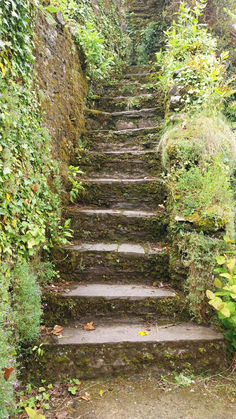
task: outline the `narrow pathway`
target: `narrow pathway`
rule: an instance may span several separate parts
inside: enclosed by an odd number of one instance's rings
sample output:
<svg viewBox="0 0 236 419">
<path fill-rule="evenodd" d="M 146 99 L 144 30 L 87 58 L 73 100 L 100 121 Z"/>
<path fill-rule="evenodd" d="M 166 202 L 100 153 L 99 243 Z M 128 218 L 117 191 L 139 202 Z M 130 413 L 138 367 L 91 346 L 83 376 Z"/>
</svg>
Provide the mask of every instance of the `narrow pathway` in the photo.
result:
<svg viewBox="0 0 236 419">
<path fill-rule="evenodd" d="M 161 174 L 160 155 L 156 152 L 162 115 L 156 108 L 157 97 L 143 85 L 147 81 L 150 68 L 131 67 L 126 70 L 122 79 L 104 87 L 104 95 L 95 101 L 95 110 L 88 111 L 87 122 L 88 132 L 84 139 L 88 151 L 80 163 L 87 176 L 84 180 L 85 192 L 75 205 L 68 207 L 67 214 L 71 219 L 75 232 L 73 244 L 63 249 L 57 256 L 58 268 L 63 279 L 72 282 L 49 303 L 50 318 L 56 323 L 65 326 L 62 337 L 48 337 L 45 357 L 52 358 L 54 363 L 48 362 L 46 374 L 53 377 L 95 377 L 100 374 L 122 374 L 153 367 L 160 375 L 164 371 L 188 368 L 200 371 L 213 370 L 220 364 L 224 365 L 224 344 L 222 335 L 209 328 L 189 323 L 182 295 L 171 287 L 168 271 L 168 254 L 167 231 L 168 219 L 164 206 L 167 193 Z M 82 324 L 91 323 L 91 331 L 84 330 Z"/>
</svg>

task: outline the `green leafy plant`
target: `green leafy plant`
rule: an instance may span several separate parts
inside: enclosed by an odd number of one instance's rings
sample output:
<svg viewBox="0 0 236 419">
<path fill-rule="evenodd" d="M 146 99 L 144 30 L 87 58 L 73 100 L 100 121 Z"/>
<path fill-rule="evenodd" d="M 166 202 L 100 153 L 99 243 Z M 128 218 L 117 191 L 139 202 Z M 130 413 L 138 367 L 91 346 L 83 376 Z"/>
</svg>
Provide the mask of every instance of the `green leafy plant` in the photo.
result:
<svg viewBox="0 0 236 419">
<path fill-rule="evenodd" d="M 225 335 L 227 339 L 231 344 L 233 349 L 236 350 L 236 260 L 235 256 L 236 252 L 235 250 L 232 255 L 218 256 L 216 260 L 219 267 L 216 271 L 218 275 L 214 280 L 214 284 L 217 290 L 213 292 L 209 290 L 206 291 L 207 298 L 209 299 L 209 303 L 217 312 L 218 317 L 223 326 L 225 330 Z"/>
<path fill-rule="evenodd" d="M 80 175 L 84 173 L 77 167 L 72 165 L 68 167 L 68 179 L 71 185 L 70 196 L 71 203 L 72 201 L 73 203 L 78 196 L 81 191 L 84 191 L 84 188 L 82 184 L 82 181 L 77 179 L 78 175 Z"/>
<path fill-rule="evenodd" d="M 160 68 L 159 79 L 158 85 L 166 92 L 166 95 L 171 95 L 171 101 L 166 101 L 167 111 L 173 109 L 178 112 L 180 110 L 186 110 L 194 112 L 198 109 L 205 109 L 209 112 L 222 108 L 225 99 L 233 94 L 234 90 L 230 86 L 230 81 L 226 82 L 225 74 L 226 68 L 226 61 L 229 56 L 228 52 L 223 51 L 219 57 L 217 55 L 217 45 L 216 40 L 207 30 L 206 26 L 199 23 L 199 19 L 203 12 L 206 6 L 206 0 L 200 0 L 195 2 L 194 7 L 188 6 L 186 2 L 181 2 L 177 21 L 173 21 L 172 27 L 166 32 L 167 40 L 167 47 L 166 51 L 157 53 L 157 62 Z"/>
</svg>

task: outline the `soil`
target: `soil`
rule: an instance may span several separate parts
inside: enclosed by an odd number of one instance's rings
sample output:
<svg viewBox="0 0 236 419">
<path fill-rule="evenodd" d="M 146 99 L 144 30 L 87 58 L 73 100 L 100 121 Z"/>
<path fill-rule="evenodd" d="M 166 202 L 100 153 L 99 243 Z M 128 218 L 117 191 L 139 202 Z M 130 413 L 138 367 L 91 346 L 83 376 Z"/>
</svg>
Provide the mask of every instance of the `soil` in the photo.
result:
<svg viewBox="0 0 236 419">
<path fill-rule="evenodd" d="M 236 418 L 236 406 L 235 402 L 236 390 L 236 377 L 225 377 L 219 376 L 208 379 L 202 378 L 191 378 L 179 375 L 159 378 L 148 375 L 144 376 L 136 375 L 130 378 L 121 378 L 89 381 L 82 383 L 79 395 L 72 398 L 66 397 L 63 404 L 62 400 L 55 404 L 54 418 L 61 419 L 181 419 L 231 419 Z"/>
</svg>

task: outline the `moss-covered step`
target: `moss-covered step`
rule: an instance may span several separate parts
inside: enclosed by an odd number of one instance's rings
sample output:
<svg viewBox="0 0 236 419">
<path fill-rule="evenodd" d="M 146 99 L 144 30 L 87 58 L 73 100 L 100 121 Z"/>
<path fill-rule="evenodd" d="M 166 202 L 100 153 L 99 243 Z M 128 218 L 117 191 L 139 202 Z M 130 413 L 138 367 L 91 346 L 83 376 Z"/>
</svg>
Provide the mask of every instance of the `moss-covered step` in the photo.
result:
<svg viewBox="0 0 236 419">
<path fill-rule="evenodd" d="M 150 93 L 154 93 L 154 89 L 152 88 L 150 84 L 145 84 L 138 81 L 132 81 L 128 79 L 121 81 L 118 80 L 103 86 L 103 89 L 104 95 L 113 96 L 135 96 Z"/>
<path fill-rule="evenodd" d="M 157 288 L 152 286 L 133 284 L 100 284 L 102 283 L 82 284 L 75 283 L 68 286 L 65 290 L 59 293 L 51 292 L 44 293 L 44 301 L 46 304 L 46 310 L 44 310 L 44 316 L 46 324 L 51 325 L 57 324 L 60 318 L 60 324 L 66 324 L 72 321 L 85 321 L 84 319 L 105 317 L 120 318 L 140 317 L 147 320 L 157 320 L 163 324 L 167 322 L 175 322 L 188 319 L 187 311 L 185 308 L 184 299 L 177 295 L 171 290 L 165 287 Z"/>
<path fill-rule="evenodd" d="M 97 178 L 83 179 L 83 183 L 84 189 L 78 197 L 76 202 L 85 205 L 95 205 L 102 207 L 121 209 L 136 209 L 147 210 L 152 209 L 156 210 L 159 204 L 163 204 L 166 198 L 167 193 L 165 184 L 162 179 L 148 177 L 146 178 L 129 178 L 125 179 L 120 176 L 120 178 Z"/>
<path fill-rule="evenodd" d="M 70 226 L 74 231 L 73 235 L 75 240 L 92 241 L 101 241 L 110 242 L 126 240 L 135 243 L 145 241 L 154 242 L 166 240 L 168 223 L 168 217 L 163 207 L 160 207 L 159 211 L 136 211 L 109 209 L 85 208 L 74 205 L 66 208 L 64 215 L 66 219 L 71 219 L 71 223 Z"/>
<path fill-rule="evenodd" d="M 151 65 L 147 65 L 148 64 L 144 65 L 130 65 L 123 68 L 123 75 L 125 76 L 127 74 L 147 73 L 151 73 L 153 69 L 153 66 Z"/>
<path fill-rule="evenodd" d="M 149 243 L 141 245 L 126 243 L 122 244 L 96 243 L 82 243 L 72 245 L 59 250 L 54 249 L 54 260 L 56 267 L 59 271 L 61 278 L 77 282 L 82 280 L 85 282 L 103 282 L 109 279 L 119 280 L 126 283 L 135 282 L 147 283 L 151 284 L 155 281 L 168 281 L 169 277 L 168 266 L 168 247 L 160 243 L 154 244 Z"/>
<path fill-rule="evenodd" d="M 86 122 L 86 126 L 88 130 L 121 130 L 143 128 L 150 127 L 154 127 L 158 125 L 158 116 L 156 108 L 145 108 L 147 109 L 135 110 L 131 110 L 116 112 L 104 112 L 99 110 L 95 110 L 89 109 L 86 111 L 87 115 Z"/>
<path fill-rule="evenodd" d="M 130 148 L 134 149 L 143 150 L 153 148 L 159 143 L 160 137 L 160 132 L 162 128 L 161 124 L 157 127 L 152 127 L 132 129 L 113 131 L 104 130 L 96 131 L 98 130 L 90 131 L 83 135 L 83 141 L 88 149 L 92 150 L 101 151 L 108 151 L 112 149 L 118 150 Z"/>
<path fill-rule="evenodd" d="M 156 176 L 163 171 L 160 152 L 156 150 L 139 150 L 125 149 L 123 150 L 112 150 L 101 152 L 95 152 L 89 151 L 80 159 L 79 164 L 82 171 L 88 176 L 94 177 L 98 176 L 103 178 L 110 177 L 120 177 L 124 178 L 131 177 L 131 178 L 138 177 L 144 177 L 149 175 Z"/>
<path fill-rule="evenodd" d="M 181 372 L 185 371 L 197 373 L 223 371 L 226 367 L 226 351 L 223 336 L 211 328 L 200 326 L 190 323 L 184 323 L 177 325 L 161 326 L 157 324 L 147 325 L 141 322 L 135 324 L 120 321 L 120 322 L 95 323 L 96 329 L 92 331 L 83 330 L 81 325 L 65 328 L 62 333 L 62 337 L 51 336 L 45 337 L 43 348 L 44 354 L 35 361 L 35 355 L 30 356 L 24 370 L 24 381 L 29 382 L 36 382 L 41 383 L 42 378 L 50 382 L 75 377 L 79 379 L 93 378 L 103 375 L 109 376 L 114 375 L 124 375 L 151 369 L 161 376 L 170 371 Z"/>
<path fill-rule="evenodd" d="M 113 97 L 101 95 L 102 96 L 94 95 L 91 99 L 91 106 L 92 108 L 110 112 L 121 111 L 134 110 L 146 108 L 156 108 L 157 115 L 162 114 L 164 106 L 163 107 L 163 102 L 160 98 L 158 94 L 144 94 L 139 96 L 121 96 Z"/>
</svg>

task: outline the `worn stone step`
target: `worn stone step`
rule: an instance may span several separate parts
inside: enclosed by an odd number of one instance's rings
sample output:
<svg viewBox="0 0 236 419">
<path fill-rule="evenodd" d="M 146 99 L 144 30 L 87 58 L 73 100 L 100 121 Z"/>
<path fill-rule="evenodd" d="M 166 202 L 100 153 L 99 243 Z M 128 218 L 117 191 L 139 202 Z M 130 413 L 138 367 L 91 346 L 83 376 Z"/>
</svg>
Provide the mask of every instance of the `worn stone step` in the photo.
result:
<svg viewBox="0 0 236 419">
<path fill-rule="evenodd" d="M 156 108 L 145 108 L 147 109 L 135 110 L 131 110 L 115 112 L 105 112 L 97 110 L 87 109 L 86 126 L 88 130 L 113 130 L 117 131 L 131 129 L 143 128 L 150 127 L 154 127 L 158 125 L 158 117 Z"/>
<path fill-rule="evenodd" d="M 84 189 L 76 200 L 79 203 L 85 205 L 95 205 L 110 208 L 140 209 L 142 210 L 157 209 L 158 204 L 163 204 L 166 198 L 167 193 L 165 183 L 163 179 L 147 177 L 148 178 L 129 178 L 125 179 L 120 176 L 116 178 L 97 178 L 83 179 L 83 183 Z"/>
<path fill-rule="evenodd" d="M 86 284 L 74 283 L 58 293 L 52 292 L 45 293 L 44 298 L 47 308 L 44 314 L 47 325 L 57 324 L 59 318 L 61 324 L 66 324 L 71 321 L 81 321 L 81 318 L 90 317 L 95 319 L 104 317 L 121 318 L 127 318 L 135 316 L 148 320 L 154 319 L 163 322 L 174 322 L 188 318 L 186 312 L 184 298 L 176 295 L 173 291 L 167 288 L 156 288 L 152 286 L 133 284 L 104 284 L 98 283 Z"/>
<path fill-rule="evenodd" d="M 50 382 L 75 377 L 80 379 L 93 378 L 103 375 L 117 375 L 134 373 L 152 369 L 160 376 L 171 371 L 176 372 L 186 370 L 196 373 L 214 372 L 226 368 L 226 353 L 224 340 L 222 334 L 210 328 L 189 323 L 161 326 L 157 324 L 147 325 L 142 322 L 134 324 L 120 322 L 114 324 L 102 322 L 96 324 L 96 329 L 90 332 L 83 330 L 81 325 L 65 328 L 60 338 L 47 335 L 43 342 L 44 356 L 37 359 L 37 366 L 35 370 L 35 357 L 28 358 L 28 363 L 24 369 L 25 379 L 40 382 L 42 376 Z M 148 332 L 142 334 L 139 332 Z"/>
<path fill-rule="evenodd" d="M 157 243 L 153 244 L 147 243 L 140 245 L 129 243 L 118 244 L 114 243 L 105 243 L 99 242 L 97 243 L 86 243 L 74 244 L 59 250 L 54 249 L 53 255 L 54 261 L 62 279 L 74 281 L 97 282 L 103 282 L 111 279 L 126 283 L 135 282 L 147 283 L 151 284 L 154 281 L 168 281 L 169 277 L 168 267 L 169 257 L 168 247 L 161 243 Z"/>
<path fill-rule="evenodd" d="M 157 111 L 156 112 L 159 116 L 163 111 L 163 103 L 157 95 L 158 94 L 144 94 L 139 96 L 123 96 L 113 97 L 101 95 L 102 96 L 94 96 L 92 100 L 91 99 L 91 104 L 92 108 L 110 112 L 131 110 L 156 107 Z"/>
<path fill-rule="evenodd" d="M 151 84 L 146 79 L 146 83 L 139 81 L 134 81 L 127 79 L 123 79 L 122 81 L 118 80 L 111 83 L 109 83 L 103 86 L 103 92 L 106 97 L 106 95 L 113 96 L 134 96 L 151 93 L 154 93 L 155 91 Z"/>
<path fill-rule="evenodd" d="M 161 124 L 156 127 L 152 127 L 132 129 L 114 131 L 102 130 L 98 131 L 96 130 L 87 132 L 83 137 L 83 141 L 88 149 L 93 150 L 100 151 L 98 150 L 104 151 L 124 149 L 135 149 L 148 150 L 154 148 L 159 143 L 162 126 Z"/>
<path fill-rule="evenodd" d="M 153 66 L 151 65 L 145 64 L 147 65 L 133 65 L 127 66 L 123 68 L 123 73 L 124 75 L 128 74 L 145 73 L 143 72 L 150 73 L 153 71 Z"/>
<path fill-rule="evenodd" d="M 151 149 L 149 150 L 121 150 L 112 150 L 101 152 L 86 151 L 78 164 L 86 175 L 94 177 L 99 176 L 104 178 L 113 177 L 120 177 L 124 178 L 131 177 L 144 177 L 150 175 L 155 176 L 161 173 L 163 169 L 161 161 L 161 154 L 156 150 Z"/>
<path fill-rule="evenodd" d="M 167 236 L 168 216 L 163 207 L 160 207 L 159 211 L 137 211 L 108 209 L 86 208 L 75 206 L 67 207 L 64 214 L 66 219 L 71 219 L 71 223 L 70 225 L 74 232 L 74 240 L 95 241 L 102 241 L 109 242 L 127 240 L 130 242 L 151 241 L 149 242 L 165 241 Z"/>
</svg>

